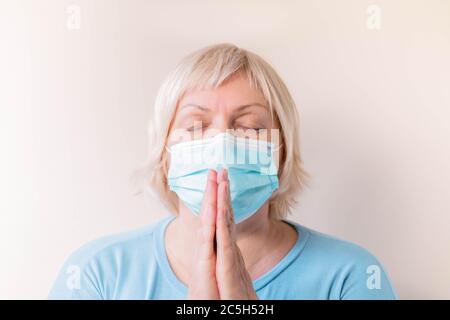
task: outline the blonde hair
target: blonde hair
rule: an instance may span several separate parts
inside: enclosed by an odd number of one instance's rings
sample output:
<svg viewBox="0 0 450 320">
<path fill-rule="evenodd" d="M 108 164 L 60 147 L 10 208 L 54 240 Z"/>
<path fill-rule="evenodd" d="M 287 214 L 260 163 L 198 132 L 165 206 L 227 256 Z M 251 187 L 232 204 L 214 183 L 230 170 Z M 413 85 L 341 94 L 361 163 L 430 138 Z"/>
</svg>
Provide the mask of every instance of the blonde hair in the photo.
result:
<svg viewBox="0 0 450 320">
<path fill-rule="evenodd" d="M 241 73 L 246 75 L 251 87 L 260 91 L 265 98 L 271 111 L 276 117 L 280 127 L 280 135 L 283 148 L 278 174 L 279 178 L 279 187 L 273 194 L 269 201 L 269 211 L 272 218 L 281 219 L 287 216 L 297 201 L 296 197 L 306 181 L 307 175 L 303 168 L 300 153 L 299 130 L 299 118 L 296 106 L 286 86 L 275 70 L 264 60 L 256 54 L 238 47 L 232 44 L 225 43 L 209 46 L 187 55 L 167 77 L 159 89 L 155 102 L 153 115 L 150 120 L 149 131 L 149 151 L 147 160 L 141 168 L 137 170 L 135 177 L 143 178 L 144 187 L 148 187 L 159 197 L 171 212 L 178 212 L 178 198 L 174 192 L 170 191 L 167 181 L 168 165 L 168 156 L 165 148 L 172 120 L 175 115 L 177 104 L 184 93 L 191 89 L 203 87 L 217 88 L 228 79 L 234 75 Z"/>
</svg>

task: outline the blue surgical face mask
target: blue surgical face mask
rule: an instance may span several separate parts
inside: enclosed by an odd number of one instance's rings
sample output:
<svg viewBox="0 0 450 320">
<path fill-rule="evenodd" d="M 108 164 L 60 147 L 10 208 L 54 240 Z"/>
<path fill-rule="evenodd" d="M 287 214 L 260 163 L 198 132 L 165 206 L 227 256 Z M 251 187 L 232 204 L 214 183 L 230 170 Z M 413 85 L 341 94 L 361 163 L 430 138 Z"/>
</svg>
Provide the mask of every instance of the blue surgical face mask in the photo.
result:
<svg viewBox="0 0 450 320">
<path fill-rule="evenodd" d="M 270 197 L 278 187 L 277 169 L 274 159 L 274 152 L 273 145 L 268 141 L 236 137 L 228 133 L 221 133 L 211 138 L 183 142 L 173 145 L 168 149 L 171 155 L 168 179 L 170 190 L 174 191 L 183 202 L 195 215 L 199 214 L 206 186 L 209 169 L 219 170 L 223 168 L 227 169 L 230 189 L 230 195 L 235 224 L 245 220 L 258 210 Z"/>
</svg>

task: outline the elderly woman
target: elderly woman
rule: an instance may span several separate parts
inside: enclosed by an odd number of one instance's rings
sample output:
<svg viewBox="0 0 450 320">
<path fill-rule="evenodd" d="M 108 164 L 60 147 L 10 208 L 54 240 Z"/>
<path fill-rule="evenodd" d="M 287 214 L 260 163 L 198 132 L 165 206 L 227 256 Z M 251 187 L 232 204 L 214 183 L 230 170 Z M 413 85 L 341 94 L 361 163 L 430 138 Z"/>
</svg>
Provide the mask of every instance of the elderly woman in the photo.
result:
<svg viewBox="0 0 450 320">
<path fill-rule="evenodd" d="M 87 244 L 73 253 L 65 263 L 48 297 L 58 299 L 393 299 L 395 295 L 389 280 L 381 265 L 373 255 L 357 245 L 325 235 L 285 218 L 295 205 L 296 196 L 304 184 L 306 175 L 302 167 L 299 142 L 299 116 L 294 102 L 284 83 L 271 66 L 256 54 L 229 44 L 221 44 L 204 48 L 187 56 L 168 77 L 159 90 L 150 127 L 150 154 L 145 170 L 145 182 L 173 213 L 151 225 L 131 232 L 105 237 Z"/>
</svg>

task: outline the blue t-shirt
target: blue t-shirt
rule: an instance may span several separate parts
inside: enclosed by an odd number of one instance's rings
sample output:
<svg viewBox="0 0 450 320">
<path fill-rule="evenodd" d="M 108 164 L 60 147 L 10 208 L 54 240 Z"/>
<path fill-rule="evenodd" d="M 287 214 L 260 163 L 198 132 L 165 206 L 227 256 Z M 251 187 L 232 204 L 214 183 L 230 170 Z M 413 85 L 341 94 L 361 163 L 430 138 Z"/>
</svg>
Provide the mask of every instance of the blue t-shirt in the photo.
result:
<svg viewBox="0 0 450 320">
<path fill-rule="evenodd" d="M 176 215 L 170 215 L 157 222 L 140 229 L 116 235 L 104 237 L 86 244 L 74 252 L 67 260 L 61 270 L 49 294 L 49 299 L 186 299 L 188 289 L 177 277 L 171 268 L 165 250 L 164 234 L 166 227 Z M 253 281 L 253 286 L 259 299 L 395 299 L 396 296 L 386 273 L 378 260 L 366 250 L 356 245 L 315 231 L 292 221 L 283 220 L 296 228 L 299 236 L 293 247 L 270 271 Z"/>
</svg>

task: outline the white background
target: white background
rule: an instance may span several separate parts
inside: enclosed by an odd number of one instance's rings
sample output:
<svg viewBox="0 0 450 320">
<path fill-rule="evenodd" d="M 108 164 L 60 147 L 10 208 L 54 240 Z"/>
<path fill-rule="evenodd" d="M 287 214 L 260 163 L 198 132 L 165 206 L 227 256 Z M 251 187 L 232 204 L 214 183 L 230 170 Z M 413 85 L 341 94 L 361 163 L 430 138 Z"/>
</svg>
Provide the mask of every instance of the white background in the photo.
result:
<svg viewBox="0 0 450 320">
<path fill-rule="evenodd" d="M 0 298 L 45 298 L 62 264 L 69 254 L 81 245 L 100 236 L 136 228 L 160 218 L 165 212 L 155 199 L 134 196 L 129 177 L 146 155 L 146 127 L 156 92 L 164 77 L 182 56 L 203 46 L 219 42 L 231 42 L 260 54 L 281 73 L 296 100 L 301 114 L 302 151 L 306 169 L 312 177 L 311 185 L 303 194 L 300 205 L 292 219 L 312 228 L 355 242 L 367 248 L 381 260 L 388 272 L 400 298 L 450 298 L 450 1 L 411 1 L 146 1 L 142 0 L 38 1 L 0 1 Z M 366 8 L 374 3 L 381 9 L 381 29 L 368 29 Z M 72 3 L 81 9 L 80 29 L 71 29 L 67 8 Z"/>
</svg>

